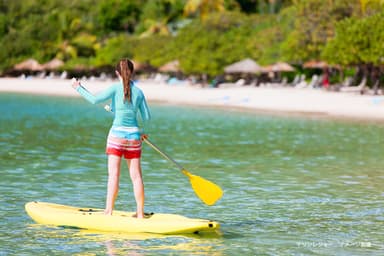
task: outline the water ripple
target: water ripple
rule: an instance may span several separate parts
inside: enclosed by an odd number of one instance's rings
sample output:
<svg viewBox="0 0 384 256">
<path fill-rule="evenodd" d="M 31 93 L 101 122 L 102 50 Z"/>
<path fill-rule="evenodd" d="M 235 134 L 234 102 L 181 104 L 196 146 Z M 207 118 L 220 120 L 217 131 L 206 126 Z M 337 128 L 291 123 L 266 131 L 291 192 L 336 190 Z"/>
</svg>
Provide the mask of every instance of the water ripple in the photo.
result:
<svg viewBox="0 0 384 256">
<path fill-rule="evenodd" d="M 155 151 L 144 145 L 142 164 L 146 193 L 146 211 L 182 214 L 191 217 L 212 219 L 220 222 L 222 235 L 218 237 L 167 236 L 163 237 L 129 237 L 118 234 L 99 234 L 34 224 L 24 211 L 24 204 L 29 201 L 39 200 L 81 206 L 104 208 L 107 177 L 107 163 L 104 153 L 105 139 L 111 120 L 102 110 L 79 99 L 51 98 L 11 95 L 0 95 L 1 123 L 0 155 L 1 159 L 0 216 L 4 224 L 0 228 L 1 255 L 63 255 L 82 254 L 105 255 L 112 254 L 185 255 L 303 255 L 333 255 L 380 254 L 384 251 L 382 230 L 384 197 L 382 190 L 384 165 L 377 158 L 384 149 L 381 137 L 384 127 L 377 125 L 355 125 L 325 121 L 281 118 L 189 108 L 165 106 L 153 106 L 154 118 L 150 133 L 152 140 L 192 173 L 213 181 L 223 188 L 224 195 L 215 206 L 207 207 L 195 195 L 188 178 Z M 135 206 L 130 178 L 125 163 L 122 163 L 121 185 L 116 209 L 133 210 Z"/>
</svg>

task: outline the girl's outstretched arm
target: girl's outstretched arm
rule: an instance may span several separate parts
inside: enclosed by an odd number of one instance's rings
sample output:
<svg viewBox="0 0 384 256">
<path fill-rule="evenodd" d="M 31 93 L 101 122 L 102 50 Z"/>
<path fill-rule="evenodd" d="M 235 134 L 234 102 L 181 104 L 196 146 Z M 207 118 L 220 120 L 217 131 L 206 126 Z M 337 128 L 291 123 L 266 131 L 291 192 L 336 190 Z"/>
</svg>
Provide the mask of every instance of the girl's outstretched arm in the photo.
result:
<svg viewBox="0 0 384 256">
<path fill-rule="evenodd" d="M 72 87 L 76 89 L 79 93 L 81 95 L 88 101 L 93 104 L 97 104 L 98 103 L 103 102 L 111 98 L 112 98 L 113 95 L 115 91 L 114 88 L 114 86 L 111 86 L 105 90 L 94 95 L 87 90 L 87 89 L 82 86 L 78 80 L 73 80 L 72 78 Z"/>
</svg>

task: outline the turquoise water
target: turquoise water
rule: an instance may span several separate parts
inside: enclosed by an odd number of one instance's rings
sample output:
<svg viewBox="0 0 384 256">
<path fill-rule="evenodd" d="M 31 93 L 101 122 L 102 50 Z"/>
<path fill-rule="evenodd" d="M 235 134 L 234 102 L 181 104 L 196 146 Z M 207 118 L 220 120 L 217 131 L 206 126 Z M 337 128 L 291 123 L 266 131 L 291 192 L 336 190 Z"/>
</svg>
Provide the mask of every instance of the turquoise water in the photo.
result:
<svg viewBox="0 0 384 256">
<path fill-rule="evenodd" d="M 384 126 L 379 124 L 362 124 L 293 117 L 289 118 L 266 116 L 257 114 L 174 106 L 151 105 L 154 119 L 150 128 L 150 138 L 191 172 L 215 182 L 225 190 L 225 196 L 214 206 L 208 207 L 196 198 L 187 178 L 151 148 L 145 145 L 142 159 L 146 192 L 146 211 L 182 214 L 191 217 L 212 219 L 222 223 L 221 236 L 131 236 L 116 234 L 103 234 L 34 224 L 24 211 L 24 204 L 29 201 L 44 201 L 86 207 L 104 207 L 107 172 L 104 152 L 105 138 L 111 124 L 111 116 L 100 106 L 93 106 L 79 98 L 50 97 L 0 94 L 0 156 L 1 160 L 0 213 L 0 255 L 293 255 L 384 255 L 384 163 L 382 156 L 384 149 L 383 136 Z M 120 193 L 115 208 L 122 210 L 134 210 L 134 203 L 128 172 L 123 168 Z"/>
</svg>

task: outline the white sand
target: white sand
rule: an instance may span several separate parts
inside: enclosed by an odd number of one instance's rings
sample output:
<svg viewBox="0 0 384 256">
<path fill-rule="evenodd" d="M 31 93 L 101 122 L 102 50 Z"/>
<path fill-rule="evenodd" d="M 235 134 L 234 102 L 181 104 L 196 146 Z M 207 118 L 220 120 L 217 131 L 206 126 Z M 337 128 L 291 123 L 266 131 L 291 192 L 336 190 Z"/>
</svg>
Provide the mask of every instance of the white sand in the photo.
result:
<svg viewBox="0 0 384 256">
<path fill-rule="evenodd" d="M 163 102 L 180 105 L 189 105 L 206 106 L 252 110 L 257 111 L 264 111 L 281 114 L 304 114 L 318 116 L 379 121 L 384 121 L 384 96 L 376 96 L 360 95 L 352 93 L 329 92 L 321 90 L 315 89 L 277 88 L 262 88 L 245 86 L 241 87 L 225 88 L 202 88 L 198 86 L 180 85 L 169 85 L 146 81 L 140 81 L 137 85 L 143 90 L 148 102 Z M 0 93 L 8 92 L 45 95 L 79 96 L 77 92 L 72 88 L 70 80 L 54 79 L 41 79 L 33 78 L 29 79 L 9 78 L 0 78 Z M 94 93 L 100 91 L 109 86 L 113 82 L 90 81 L 86 81 L 82 83 L 88 90 Z"/>
</svg>

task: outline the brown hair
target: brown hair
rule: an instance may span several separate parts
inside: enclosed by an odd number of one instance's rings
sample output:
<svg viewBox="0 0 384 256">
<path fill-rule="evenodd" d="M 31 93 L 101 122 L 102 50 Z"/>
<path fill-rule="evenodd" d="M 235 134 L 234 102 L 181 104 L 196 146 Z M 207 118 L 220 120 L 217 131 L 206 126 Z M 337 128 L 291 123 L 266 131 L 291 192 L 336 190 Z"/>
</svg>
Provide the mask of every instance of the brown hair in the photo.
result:
<svg viewBox="0 0 384 256">
<path fill-rule="evenodd" d="M 134 65 L 133 62 L 128 59 L 122 59 L 118 62 L 116 66 L 116 70 L 120 75 L 122 77 L 124 89 L 124 101 L 128 100 L 128 102 L 131 102 L 131 94 L 130 81 L 133 74 L 134 69 Z"/>
</svg>

